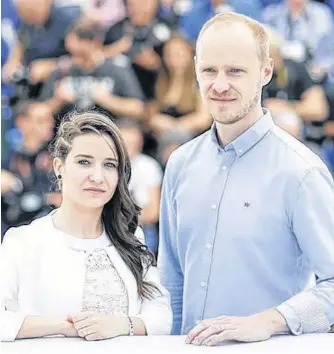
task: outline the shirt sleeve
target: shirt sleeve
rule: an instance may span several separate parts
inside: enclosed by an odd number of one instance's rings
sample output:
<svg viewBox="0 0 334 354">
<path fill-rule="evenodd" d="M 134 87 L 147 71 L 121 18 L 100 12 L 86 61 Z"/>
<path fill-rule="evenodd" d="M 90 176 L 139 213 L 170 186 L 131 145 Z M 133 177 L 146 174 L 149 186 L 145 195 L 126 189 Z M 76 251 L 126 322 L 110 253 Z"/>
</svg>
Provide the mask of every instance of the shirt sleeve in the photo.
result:
<svg viewBox="0 0 334 354">
<path fill-rule="evenodd" d="M 172 164 L 172 156 L 167 165 L 162 190 L 161 204 L 160 211 L 160 221 L 159 225 L 160 229 L 159 238 L 159 248 L 158 267 L 160 271 L 162 284 L 167 288 L 171 296 L 171 301 L 173 312 L 173 323 L 172 334 L 176 335 L 181 333 L 183 301 L 183 276 L 174 241 L 176 237 L 177 230 L 176 213 L 173 198 L 173 191 L 172 176 L 175 170 Z"/>
<path fill-rule="evenodd" d="M 53 72 L 49 78 L 43 86 L 43 88 L 39 96 L 39 100 L 42 101 L 46 101 L 52 98 L 53 98 L 55 90 L 55 85 L 56 83 L 59 79 L 59 73 L 57 69 L 55 72 Z"/>
<path fill-rule="evenodd" d="M 285 318 L 289 327 L 291 332 L 296 335 L 304 333 L 328 332 L 334 321 L 334 212 L 334 184 L 329 172 L 325 167 L 321 168 L 314 168 L 307 172 L 300 184 L 294 199 L 291 218 L 293 230 L 298 242 L 299 246 L 303 253 L 304 261 L 310 265 L 317 277 L 316 285 L 294 296 L 276 308 Z"/>
<path fill-rule="evenodd" d="M 115 93 L 122 97 L 129 98 L 135 98 L 144 101 L 144 95 L 142 89 L 138 80 L 130 64 L 125 67 L 118 66 L 118 73 L 116 85 L 115 89 Z"/>
<path fill-rule="evenodd" d="M 297 91 L 299 88 L 300 92 L 298 94 L 300 97 L 310 88 L 314 86 L 315 86 L 315 82 L 312 79 L 304 64 L 297 64 L 295 69 L 298 73 L 298 84 Z"/>
<path fill-rule="evenodd" d="M 0 279 L 1 299 L 1 341 L 13 341 L 14 342 L 27 314 L 21 313 L 18 302 L 19 282 L 19 273 L 17 263 L 18 256 L 21 248 L 17 241 L 17 237 L 18 229 L 12 228 L 7 231 L 4 237 L 4 240 L 1 246 L 0 269 L 2 270 Z"/>
</svg>

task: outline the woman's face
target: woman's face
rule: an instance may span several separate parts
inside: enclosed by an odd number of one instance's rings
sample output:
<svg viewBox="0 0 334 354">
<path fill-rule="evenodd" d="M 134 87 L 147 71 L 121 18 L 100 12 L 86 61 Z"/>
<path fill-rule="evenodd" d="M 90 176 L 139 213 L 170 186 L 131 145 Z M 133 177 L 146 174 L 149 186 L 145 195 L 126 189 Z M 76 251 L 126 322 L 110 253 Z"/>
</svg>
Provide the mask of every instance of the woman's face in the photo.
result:
<svg viewBox="0 0 334 354">
<path fill-rule="evenodd" d="M 72 147 L 64 163 L 58 157 L 54 161 L 54 167 L 56 175 L 61 175 L 61 186 L 63 203 L 68 203 L 75 204 L 81 207 L 90 208 L 102 208 L 113 196 L 118 184 L 118 158 L 116 148 L 112 139 L 106 134 L 100 135 L 93 133 L 87 133 L 73 138 Z"/>
<path fill-rule="evenodd" d="M 184 72 L 188 66 L 192 64 L 193 58 L 193 54 L 191 49 L 189 45 L 181 39 L 177 38 L 173 38 L 165 45 L 164 52 L 164 60 L 169 70 L 179 72 Z"/>
</svg>

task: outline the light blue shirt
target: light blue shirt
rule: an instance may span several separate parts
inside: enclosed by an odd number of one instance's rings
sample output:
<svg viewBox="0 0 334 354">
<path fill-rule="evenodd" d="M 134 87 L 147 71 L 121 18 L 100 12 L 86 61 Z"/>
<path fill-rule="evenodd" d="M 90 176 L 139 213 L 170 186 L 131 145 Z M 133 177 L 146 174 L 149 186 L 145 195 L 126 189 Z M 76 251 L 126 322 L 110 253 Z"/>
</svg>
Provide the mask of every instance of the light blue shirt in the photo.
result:
<svg viewBox="0 0 334 354">
<path fill-rule="evenodd" d="M 275 125 L 268 111 L 254 125 L 223 149 L 217 142 L 215 125 L 207 132 L 178 149 L 171 157 L 167 165 L 163 187 L 161 207 L 159 265 L 163 284 L 170 290 L 174 315 L 173 334 L 186 334 L 200 320 L 226 315 L 231 316 L 246 316 L 258 313 L 270 308 L 276 308 L 285 318 L 292 333 L 326 332 L 334 321 L 334 184 L 331 176 L 323 161 L 302 144 Z M 318 278 L 315 285 L 314 272 Z"/>
</svg>

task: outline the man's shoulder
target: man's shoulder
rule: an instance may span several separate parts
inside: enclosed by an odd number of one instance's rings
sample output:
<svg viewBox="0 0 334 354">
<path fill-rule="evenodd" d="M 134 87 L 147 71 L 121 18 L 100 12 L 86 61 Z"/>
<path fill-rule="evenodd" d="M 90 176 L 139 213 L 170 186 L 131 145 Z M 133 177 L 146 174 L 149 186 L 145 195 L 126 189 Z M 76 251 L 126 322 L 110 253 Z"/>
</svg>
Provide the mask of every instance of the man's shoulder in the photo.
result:
<svg viewBox="0 0 334 354">
<path fill-rule="evenodd" d="M 175 150 L 171 155 L 168 162 L 170 164 L 177 165 L 177 166 L 181 165 L 185 165 L 187 161 L 188 161 L 190 156 L 204 150 L 200 149 L 209 142 L 211 138 L 210 136 L 212 131 L 208 130 L 195 138 L 185 143 Z"/>
<path fill-rule="evenodd" d="M 303 172 L 308 171 L 314 168 L 326 169 L 326 166 L 322 159 L 308 147 L 303 143 L 289 134 L 279 127 L 275 126 L 272 132 L 276 140 L 276 146 L 279 151 L 277 151 L 277 156 L 280 156 L 280 160 L 282 164 L 289 167 L 292 171 L 298 171 Z"/>
<path fill-rule="evenodd" d="M 77 5 L 72 5 L 62 6 L 54 5 L 52 8 L 50 16 L 51 20 L 53 21 L 70 24 L 74 21 L 78 19 L 82 12 L 81 6 Z"/>
<path fill-rule="evenodd" d="M 109 76 L 121 76 L 124 72 L 128 70 L 131 65 L 131 63 L 129 59 L 126 55 L 121 54 L 111 58 L 106 58 L 104 61 L 97 69 L 100 72 L 102 72 Z"/>
<path fill-rule="evenodd" d="M 286 8 L 284 4 L 283 3 L 279 3 L 277 4 L 273 4 L 266 6 L 263 10 L 262 15 L 265 20 L 268 20 L 273 18 L 277 18 L 277 14 L 281 14 L 282 12 L 286 11 Z"/>
<path fill-rule="evenodd" d="M 331 11 L 329 7 L 325 4 L 317 1 L 309 1 L 307 5 L 308 10 L 315 15 L 322 15 L 331 16 Z"/>
</svg>

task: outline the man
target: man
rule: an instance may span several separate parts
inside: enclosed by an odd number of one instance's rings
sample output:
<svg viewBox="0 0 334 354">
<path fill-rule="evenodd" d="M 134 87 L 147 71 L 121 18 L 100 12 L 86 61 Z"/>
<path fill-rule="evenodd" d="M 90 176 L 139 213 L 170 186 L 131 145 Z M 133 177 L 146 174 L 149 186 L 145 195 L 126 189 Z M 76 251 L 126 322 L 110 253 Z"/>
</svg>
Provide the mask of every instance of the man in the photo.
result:
<svg viewBox="0 0 334 354">
<path fill-rule="evenodd" d="M 271 27 L 275 28 L 283 37 L 285 42 L 282 48 L 282 54 L 284 58 L 293 60 L 299 62 L 308 62 L 312 63 L 315 52 L 322 38 L 330 34 L 333 28 L 333 17 L 330 10 L 327 5 L 317 1 L 311 0 L 287 0 L 280 3 L 270 5 L 264 9 L 262 16 L 263 22 Z"/>
<path fill-rule="evenodd" d="M 202 0 L 200 1 L 192 1 L 191 4 L 186 12 L 180 19 L 180 31 L 187 40 L 191 42 L 195 42 L 204 23 L 215 14 L 232 11 L 246 15 L 254 19 L 259 20 L 261 17 L 261 4 L 259 0 L 254 0 L 250 1 L 246 0 Z"/>
<path fill-rule="evenodd" d="M 72 24 L 76 22 L 81 12 L 79 6 L 58 7 L 52 0 L 16 0 L 15 5 L 18 13 L 22 20 L 22 24 L 18 36 L 18 41 L 7 62 L 3 69 L 3 77 L 5 81 L 9 81 L 24 68 L 29 68 L 29 78 L 32 83 L 45 81 L 61 61 L 60 57 L 67 53 L 64 43 L 65 35 Z"/>
<path fill-rule="evenodd" d="M 321 145 L 324 140 L 323 127 L 323 123 L 328 116 L 328 105 L 325 92 L 322 86 L 315 84 L 307 70 L 305 63 L 300 63 L 287 59 L 282 58 L 280 52 L 283 41 L 282 37 L 274 30 L 267 29 L 270 45 L 270 56 L 274 61 L 275 65 L 272 80 L 265 88 L 262 95 L 263 103 L 264 107 L 268 108 L 275 122 L 285 130 L 294 136 L 304 140 L 306 145 L 319 154 Z M 303 130 L 304 134 L 301 134 Z"/>
<path fill-rule="evenodd" d="M 277 333 L 292 333 L 327 332 L 334 320 L 334 211 L 333 180 L 323 162 L 305 146 L 273 123 L 270 112 L 261 108 L 261 89 L 270 81 L 273 70 L 273 61 L 269 56 L 268 39 L 264 28 L 257 22 L 239 14 L 229 13 L 215 16 L 204 25 L 197 42 L 196 69 L 201 95 L 214 121 L 211 130 L 179 148 L 171 157 L 167 165 L 161 203 L 159 264 L 163 282 L 171 294 L 174 316 L 173 333 L 188 334 L 187 343 L 213 345 L 229 340 L 245 341 L 249 342 L 265 340 Z"/>
<path fill-rule="evenodd" d="M 126 1 L 128 17 L 120 21 L 110 28 L 106 34 L 104 51 L 107 57 L 111 57 L 116 53 L 123 52 L 130 58 L 133 64 L 133 68 L 140 83 L 146 98 L 149 101 L 153 99 L 155 95 L 155 85 L 158 69 L 162 66 L 161 59 L 162 51 L 165 43 L 169 40 L 172 32 L 172 28 L 170 24 L 158 16 L 159 4 L 157 0 L 149 0 L 145 1 L 139 0 L 130 0 Z"/>
<path fill-rule="evenodd" d="M 87 109 L 93 106 L 97 106 L 108 111 L 116 118 L 124 116 L 139 119 L 143 116 L 144 110 L 144 97 L 138 81 L 134 73 L 131 68 L 131 64 L 126 56 L 117 56 L 111 59 L 106 58 L 103 52 L 103 47 L 101 35 L 98 26 L 91 26 L 89 23 L 83 22 L 76 24 L 66 38 L 66 46 L 72 57 L 72 63 L 67 69 L 60 68 L 53 73 L 48 81 L 43 88 L 40 99 L 43 101 L 48 101 L 54 112 L 58 112 L 65 113 L 72 109 L 74 104 L 80 109 Z"/>
<path fill-rule="evenodd" d="M 53 136 L 54 120 L 49 106 L 43 103 L 31 101 L 21 101 L 16 108 L 15 113 L 15 125 L 21 136 L 21 140 L 17 145 L 13 144 L 7 161 L 2 161 L 2 167 L 1 174 L 2 178 L 1 187 L 2 196 L 1 200 L 2 206 L 2 213 L 1 217 L 3 229 L 2 232 L 9 227 L 16 226 L 30 222 L 41 214 L 50 210 L 49 205 L 58 205 L 60 201 L 60 193 L 55 192 L 51 192 L 51 181 L 55 179 L 52 169 L 52 161 L 50 153 L 48 149 L 48 145 Z"/>
</svg>

